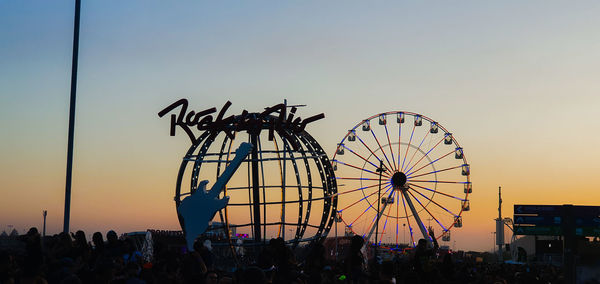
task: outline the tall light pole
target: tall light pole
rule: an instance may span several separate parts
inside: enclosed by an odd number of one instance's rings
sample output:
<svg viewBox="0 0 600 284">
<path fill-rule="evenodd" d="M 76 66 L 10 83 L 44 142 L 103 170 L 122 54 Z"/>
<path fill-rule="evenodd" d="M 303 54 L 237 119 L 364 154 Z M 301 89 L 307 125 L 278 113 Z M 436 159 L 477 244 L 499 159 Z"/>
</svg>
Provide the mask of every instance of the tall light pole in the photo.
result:
<svg viewBox="0 0 600 284">
<path fill-rule="evenodd" d="M 503 220 L 501 211 L 502 205 L 501 191 L 501 187 L 499 187 L 498 192 L 498 217 L 496 220 L 496 244 L 498 247 L 498 260 L 499 262 L 503 262 L 502 250 L 502 246 L 504 245 L 504 220 Z"/>
<path fill-rule="evenodd" d="M 381 192 L 381 185 L 382 173 L 386 170 L 382 167 L 384 167 L 383 162 L 384 161 L 380 160 L 380 166 L 376 171 L 379 175 L 378 197 L 377 202 L 377 212 L 376 223 L 375 242 L 376 247 L 378 244 L 378 230 L 380 215 Z M 377 253 L 377 248 L 376 251 Z"/>
<path fill-rule="evenodd" d="M 76 95 L 77 78 L 78 56 L 79 40 L 80 18 L 80 12 L 81 0 L 75 0 L 75 15 L 74 24 L 73 47 L 72 66 L 71 81 L 70 102 L 69 123 L 68 138 L 67 161 L 65 193 L 65 198 L 64 221 L 63 232 L 67 233 L 69 232 L 70 212 L 71 188 L 72 174 L 74 128 L 75 117 Z"/>
<path fill-rule="evenodd" d="M 46 224 L 47 210 L 43 210 L 43 224 L 42 237 L 45 237 L 46 233 Z"/>
</svg>

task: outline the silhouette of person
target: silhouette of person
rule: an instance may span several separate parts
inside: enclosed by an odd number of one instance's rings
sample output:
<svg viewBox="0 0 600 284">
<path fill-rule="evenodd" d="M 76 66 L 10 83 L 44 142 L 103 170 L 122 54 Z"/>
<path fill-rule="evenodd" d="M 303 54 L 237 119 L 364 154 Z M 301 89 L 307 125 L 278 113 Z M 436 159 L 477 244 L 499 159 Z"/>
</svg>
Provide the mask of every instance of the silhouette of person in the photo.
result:
<svg viewBox="0 0 600 284">
<path fill-rule="evenodd" d="M 205 284 L 216 284 L 219 282 L 219 278 L 217 272 L 212 270 L 210 271 L 209 271 L 205 274 L 204 281 Z"/>
<path fill-rule="evenodd" d="M 391 261 L 386 261 L 382 262 L 381 267 L 379 270 L 379 282 L 377 283 L 384 283 L 389 284 L 396 283 L 396 279 L 394 277 L 394 263 Z"/>
<path fill-rule="evenodd" d="M 32 227 L 27 233 L 25 237 L 26 249 L 26 253 L 23 270 L 23 274 L 19 282 L 22 283 L 47 283 L 45 279 L 42 277 L 42 273 L 43 257 L 41 245 L 41 237 L 36 227 Z"/>
<path fill-rule="evenodd" d="M 321 242 L 314 242 L 306 258 L 306 263 L 304 268 L 305 272 L 309 275 L 309 283 L 322 283 L 322 278 L 321 273 L 323 272 L 326 265 L 326 260 L 325 258 L 326 250 Z"/>
<path fill-rule="evenodd" d="M 434 233 L 433 228 L 429 227 L 429 235 L 433 243 L 433 248 L 429 248 L 428 244 L 426 239 L 419 239 L 415 252 L 413 260 L 413 268 L 419 275 L 423 279 L 427 279 L 429 275 L 428 274 L 431 270 L 431 265 L 430 260 L 434 257 L 436 252 L 439 247 L 437 240 Z"/>
<path fill-rule="evenodd" d="M 365 261 L 364 256 L 361 251 L 365 241 L 361 236 L 356 235 L 351 238 L 351 242 L 349 252 L 345 257 L 343 267 L 349 283 L 361 283 L 366 280 L 365 265 Z"/>
<path fill-rule="evenodd" d="M 80 257 L 82 261 L 86 262 L 89 260 L 90 254 L 90 249 L 86 239 L 85 234 L 83 231 L 79 230 L 73 235 L 74 243 L 73 249 L 75 258 L 79 258 Z"/>
<path fill-rule="evenodd" d="M 92 235 L 92 239 L 93 247 L 91 252 L 91 256 L 89 262 L 90 266 L 92 269 L 96 269 L 101 261 L 104 256 L 105 258 L 105 246 L 102 234 L 100 232 L 96 232 Z"/>
<path fill-rule="evenodd" d="M 201 251 L 202 243 L 200 239 L 196 239 L 194 246 L 194 250 L 189 251 L 183 258 L 183 265 L 182 269 L 183 277 L 186 283 L 200 283 L 204 280 L 204 275 L 207 271 L 207 267 L 201 255 Z"/>
<path fill-rule="evenodd" d="M 118 239 L 116 232 L 112 230 L 106 233 L 107 241 L 105 248 L 108 257 L 113 258 L 117 258 L 121 257 L 122 251 L 122 245 L 120 241 Z"/>
</svg>

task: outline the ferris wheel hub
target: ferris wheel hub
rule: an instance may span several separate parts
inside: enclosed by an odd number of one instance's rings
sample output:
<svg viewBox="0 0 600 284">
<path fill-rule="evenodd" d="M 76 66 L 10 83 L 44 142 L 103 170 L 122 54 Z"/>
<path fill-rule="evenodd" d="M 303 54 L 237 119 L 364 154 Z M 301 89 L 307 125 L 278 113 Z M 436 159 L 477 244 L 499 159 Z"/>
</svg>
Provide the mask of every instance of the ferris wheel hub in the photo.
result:
<svg viewBox="0 0 600 284">
<path fill-rule="evenodd" d="M 407 179 L 406 175 L 402 172 L 397 171 L 392 177 L 392 184 L 394 187 L 395 188 L 401 189 L 405 187 Z"/>
</svg>

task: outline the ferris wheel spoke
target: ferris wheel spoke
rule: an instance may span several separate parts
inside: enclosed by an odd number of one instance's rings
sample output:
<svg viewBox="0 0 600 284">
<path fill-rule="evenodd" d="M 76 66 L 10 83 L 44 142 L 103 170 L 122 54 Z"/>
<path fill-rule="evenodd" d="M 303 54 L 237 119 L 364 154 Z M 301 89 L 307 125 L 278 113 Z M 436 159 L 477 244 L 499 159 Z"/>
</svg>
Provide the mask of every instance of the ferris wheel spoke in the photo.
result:
<svg viewBox="0 0 600 284">
<path fill-rule="evenodd" d="M 409 216 L 407 212 L 406 204 L 405 200 L 404 195 L 399 195 L 401 196 L 404 209 L 406 218 L 409 228 L 410 235 L 411 241 L 413 245 L 413 248 L 415 245 L 413 233 L 413 230 L 411 225 Z"/>
<path fill-rule="evenodd" d="M 408 176 L 406 177 L 413 178 L 419 177 L 423 176 L 437 173 L 454 169 L 461 168 L 462 166 L 463 165 L 458 165 L 460 166 L 451 167 L 443 169 L 430 172 L 413 176 Z"/>
<path fill-rule="evenodd" d="M 434 190 L 426 187 L 420 186 L 416 184 L 409 184 L 409 188 L 411 186 L 413 186 L 430 191 L 444 196 L 456 199 L 461 201 L 465 201 L 467 199 L 465 199 L 448 194 L 444 193 L 440 191 Z"/>
<path fill-rule="evenodd" d="M 408 191 L 407 191 L 421 206 L 438 224 L 444 231 L 448 231 L 447 230 L 439 221 L 421 202 L 412 192 Z"/>
<path fill-rule="evenodd" d="M 353 206 L 359 202 L 364 200 L 371 196 L 372 196 L 378 192 L 376 191 L 372 193 L 368 195 L 367 195 L 351 204 L 340 210 L 337 211 L 340 212 L 341 212 L 346 209 L 352 206 Z M 350 192 L 360 190 L 358 189 L 363 189 L 378 186 L 378 184 L 377 184 L 370 186 L 366 187 L 362 187 L 351 191 Z M 341 194 L 348 193 L 348 192 L 345 192 Z"/>
<path fill-rule="evenodd" d="M 379 185 L 377 184 L 375 184 L 373 185 L 361 187 L 347 191 L 340 193 L 336 193 L 331 195 L 331 197 L 338 196 L 345 194 L 351 193 L 356 191 L 365 189 L 370 188 L 377 186 Z"/>
<path fill-rule="evenodd" d="M 370 227 L 370 231 L 372 231 L 374 227 L 372 226 L 375 224 L 375 220 L 376 220 L 379 215 L 380 217 L 380 212 L 376 209 L 374 208 L 375 212 L 376 210 L 376 215 L 374 219 L 373 219 L 368 227 L 369 229 Z M 384 197 L 386 193 L 390 190 L 392 190 L 392 189 L 391 185 L 389 185 L 384 188 L 385 190 L 387 187 L 387 190 L 383 193 Z M 376 199 L 376 202 L 380 202 L 380 198 L 379 197 L 377 201 Z M 375 202 L 370 202 L 368 203 L 373 204 Z M 377 193 L 380 191 L 376 191 L 373 193 Z M 372 205 L 370 206 L 372 209 Z M 370 234 L 369 235 L 370 237 Z"/>
<path fill-rule="evenodd" d="M 347 180 L 366 180 L 377 181 L 380 179 L 376 178 L 360 178 L 344 177 L 336 177 L 336 179 Z"/>
<path fill-rule="evenodd" d="M 348 225 L 348 227 L 352 227 L 355 222 L 371 208 L 372 208 L 372 206 L 370 203 L 369 206 L 357 217 Z"/>
<path fill-rule="evenodd" d="M 333 161 L 346 166 L 360 170 L 373 174 L 377 176 L 379 176 L 379 173 L 369 170 L 363 168 L 347 163 L 345 163 L 341 161 L 337 160 L 333 160 Z M 389 177 L 389 175 L 383 174 L 383 176 L 388 177 Z"/>
<path fill-rule="evenodd" d="M 376 168 L 378 168 L 380 167 L 376 165 L 367 159 L 365 158 L 361 155 L 357 153 L 351 149 L 347 147 L 344 145 L 343 147 L 352 153 L 360 158 L 366 162 L 371 164 L 372 165 Z M 380 160 L 376 157 L 380 162 L 382 160 Z"/>
<path fill-rule="evenodd" d="M 335 196 L 339 196 L 343 194 L 346 194 L 354 192 L 361 190 L 378 186 L 380 184 L 375 184 L 367 186 L 365 186 L 357 188 L 347 191 L 345 191 L 341 193 L 332 194 L 331 197 Z"/>
<path fill-rule="evenodd" d="M 396 194 L 396 237 L 395 241 L 396 245 L 396 248 L 398 248 L 398 244 L 399 226 L 399 195 L 401 194 Z M 408 217 L 407 218 L 408 220 Z"/>
<path fill-rule="evenodd" d="M 428 183 L 434 183 L 451 184 L 464 184 L 467 182 L 451 181 L 447 181 L 429 180 L 418 180 L 408 179 L 406 180 L 411 182 L 411 183 L 415 182 Z"/>
<path fill-rule="evenodd" d="M 388 170 L 393 171 L 394 169 L 389 160 L 385 152 L 383 147 L 381 145 L 377 137 L 374 133 L 372 127 L 370 131 L 376 141 L 379 147 L 379 148 L 384 156 L 384 157 L 388 164 L 390 166 Z"/>
<path fill-rule="evenodd" d="M 439 161 L 444 158 L 454 153 L 454 151 L 452 151 L 440 157 L 435 160 L 434 160 L 423 166 L 414 171 L 406 173 L 407 175 L 407 176 L 415 173 L 418 172 L 424 168 Z"/>
<path fill-rule="evenodd" d="M 399 123 L 398 140 L 398 156 L 397 158 L 398 162 L 397 169 L 401 168 L 400 167 L 400 163 L 401 147 L 402 129 L 402 123 Z"/>
<path fill-rule="evenodd" d="M 436 148 L 444 139 L 443 137 L 442 139 L 437 142 L 434 146 L 425 153 L 424 154 L 416 163 L 409 168 L 408 169 L 408 165 L 407 168 L 406 172 L 410 173 L 411 170 L 416 166 L 426 157 L 428 157 L 428 154 Z"/>
<path fill-rule="evenodd" d="M 401 170 L 404 172 L 406 172 L 408 168 L 411 164 L 417 152 L 418 152 L 422 151 L 420 147 L 421 147 L 424 141 L 427 137 L 429 134 L 429 132 L 427 132 L 425 136 L 424 136 L 422 140 L 413 153 L 409 161 L 406 165 L 406 167 Z"/>
<path fill-rule="evenodd" d="M 384 125 L 388 142 L 388 145 L 390 150 L 392 161 L 392 168 L 396 171 L 398 170 L 396 166 L 395 158 L 394 152 L 393 152 L 391 143 L 387 126 L 387 124 Z M 383 149 L 382 150 L 383 152 Z"/>
<path fill-rule="evenodd" d="M 414 191 L 420 195 L 425 198 L 429 201 L 436 205 L 447 212 L 455 217 L 458 217 L 458 215 L 452 212 L 443 206 L 439 204 L 431 198 L 430 198 L 413 188 L 410 188 Z"/>
<path fill-rule="evenodd" d="M 363 141 L 358 134 L 356 136 L 363 146 L 368 149 L 371 154 L 386 168 L 386 171 L 391 172 L 391 170 L 384 164 L 382 159 L 373 152 L 369 146 Z M 377 168 L 379 168 L 379 166 L 374 166 Z M 372 163 L 371 163 L 371 164 L 375 165 Z M 385 156 L 385 153 L 384 154 Z"/>
<path fill-rule="evenodd" d="M 408 150 L 410 149 L 410 146 L 412 142 L 412 138 L 413 138 L 416 125 L 413 125 L 412 131 L 411 134 L 409 141 L 408 145 L 407 143 L 407 148 L 405 152 L 405 154 L 403 160 L 401 169 L 403 169 L 405 164 L 406 159 L 408 154 Z"/>
<path fill-rule="evenodd" d="M 385 220 L 383 229 L 381 233 L 381 238 L 379 242 L 379 246 L 381 244 L 383 237 L 383 236 L 385 233 L 388 221 L 390 215 L 389 214 L 393 206 L 389 206 L 388 211 L 387 211 Z M 396 192 L 394 189 L 388 198 L 391 198 L 392 200 L 395 198 Z"/>
</svg>

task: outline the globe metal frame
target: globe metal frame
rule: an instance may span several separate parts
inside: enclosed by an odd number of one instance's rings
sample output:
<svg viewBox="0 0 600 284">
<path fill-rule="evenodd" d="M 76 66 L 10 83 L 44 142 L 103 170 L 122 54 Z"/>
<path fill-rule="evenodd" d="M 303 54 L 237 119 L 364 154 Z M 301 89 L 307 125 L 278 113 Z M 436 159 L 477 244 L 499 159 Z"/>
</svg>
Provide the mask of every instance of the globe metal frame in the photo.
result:
<svg viewBox="0 0 600 284">
<path fill-rule="evenodd" d="M 323 239 L 327 235 L 333 223 L 337 204 L 337 184 L 332 166 L 325 152 L 315 139 L 306 131 L 284 125 L 273 131 L 273 123 L 278 117 L 256 113 L 246 113 L 234 117 L 228 124 L 218 129 L 207 129 L 200 135 L 187 151 L 179 168 L 175 193 L 175 206 L 179 206 L 183 198 L 195 191 L 200 181 L 204 179 L 215 180 L 220 175 L 234 155 L 237 142 L 250 142 L 255 146 L 253 151 L 244 161 L 248 172 L 239 169 L 221 195 L 230 197 L 229 204 L 214 217 L 213 221 L 220 221 L 225 227 L 212 227 L 206 232 L 222 230 L 229 233 L 231 228 L 242 229 L 251 229 L 252 242 L 244 242 L 244 246 L 264 245 L 268 229 L 278 225 L 278 237 L 285 237 L 286 228 L 292 228 L 293 236 L 285 241 L 295 247 L 300 243 Z M 230 216 L 229 212 L 233 207 L 250 206 L 250 221 L 241 223 Z M 271 170 L 265 175 L 266 163 L 274 163 L 279 165 L 280 184 L 269 184 L 269 176 L 278 175 Z M 267 206 L 277 206 L 281 208 L 278 221 L 267 221 Z M 290 216 L 286 217 L 286 205 L 297 204 L 298 216 L 293 223 L 289 221 Z M 321 215 L 317 223 L 311 223 L 311 213 L 317 205 Z M 212 244 L 235 246 L 234 237 L 227 233 L 225 242 Z M 282 197 L 275 201 L 269 200 L 268 193 L 272 195 L 274 191 Z M 289 200 L 290 190 L 294 190 L 297 199 Z M 248 202 L 239 202 L 241 194 L 248 196 Z M 294 177 L 290 183 L 287 171 L 292 171 Z M 315 233 L 307 237 L 307 228 L 311 228 Z M 179 221 L 185 232 L 182 216 L 178 214 Z M 241 177 L 246 180 L 245 184 L 240 184 Z M 240 128 L 241 124 L 254 126 Z M 212 164 L 212 169 L 207 168 Z M 237 178 L 237 183 L 232 181 Z M 274 144 L 270 147 L 265 145 Z"/>
<path fill-rule="evenodd" d="M 450 241 L 450 229 L 462 226 L 462 213 L 470 209 L 469 194 L 473 191 L 470 179 L 470 168 L 462 147 L 451 133 L 436 121 L 424 115 L 403 111 L 393 111 L 374 115 L 361 121 L 349 130 L 337 146 L 332 161 L 339 183 L 338 194 L 340 198 L 337 213 L 348 230 L 365 238 L 371 242 L 375 232 L 376 240 L 381 227 L 381 240 L 375 243 L 380 246 L 384 237 L 394 237 L 395 241 L 383 245 L 393 249 L 399 249 L 403 244 L 399 241 L 400 229 L 400 221 L 408 223 L 410 235 L 410 246 L 416 246 L 414 227 L 416 226 L 426 240 L 433 241 L 420 216 L 427 216 L 439 233 L 435 238 Z M 392 120 L 398 125 L 397 133 L 392 134 L 388 126 Z M 398 184 L 401 176 L 407 177 L 404 184 Z M 393 226 L 395 221 L 396 228 L 395 233 L 389 227 Z M 422 123 L 428 121 L 429 127 Z M 379 184 L 379 176 L 383 180 Z M 346 173 L 339 173 L 343 169 Z"/>
</svg>

